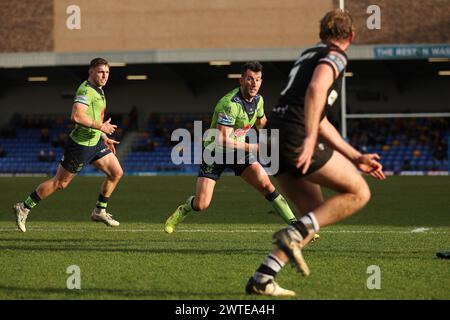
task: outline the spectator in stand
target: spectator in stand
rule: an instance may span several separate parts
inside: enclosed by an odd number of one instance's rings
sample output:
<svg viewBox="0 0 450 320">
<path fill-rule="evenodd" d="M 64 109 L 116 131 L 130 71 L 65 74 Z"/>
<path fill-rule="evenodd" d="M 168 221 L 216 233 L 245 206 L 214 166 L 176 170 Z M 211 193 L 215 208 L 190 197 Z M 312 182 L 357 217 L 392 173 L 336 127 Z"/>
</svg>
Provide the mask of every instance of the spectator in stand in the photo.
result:
<svg viewBox="0 0 450 320">
<path fill-rule="evenodd" d="M 50 162 L 54 162 L 55 160 L 55 154 L 53 150 L 50 150 L 47 157 L 47 161 Z"/>
<path fill-rule="evenodd" d="M 155 136 L 158 137 L 163 137 L 165 134 L 165 130 L 162 126 L 161 124 L 158 124 L 155 129 L 154 132 Z"/>
<path fill-rule="evenodd" d="M 129 130 L 132 131 L 137 131 L 138 129 L 138 119 L 139 115 L 138 114 L 138 110 L 136 106 L 134 105 L 128 115 L 129 125 Z"/>
<path fill-rule="evenodd" d="M 447 147 L 445 142 L 443 138 L 434 149 L 433 152 L 433 158 L 439 161 L 443 161 L 444 160 L 447 158 Z"/>
<path fill-rule="evenodd" d="M 409 159 L 405 159 L 403 162 L 401 169 L 403 171 L 411 171 L 412 167 L 411 166 L 410 161 Z"/>
<path fill-rule="evenodd" d="M 148 138 L 145 143 L 146 144 L 140 145 L 139 145 L 133 148 L 135 152 L 136 151 L 139 151 L 150 152 L 154 151 L 158 144 L 150 138 Z"/>
<path fill-rule="evenodd" d="M 6 157 L 7 153 L 5 149 L 1 146 L 0 147 L 0 158 Z"/>
<path fill-rule="evenodd" d="M 46 143 L 50 141 L 49 129 L 45 127 L 46 128 L 42 128 L 41 131 L 40 141 L 43 143 Z"/>
<path fill-rule="evenodd" d="M 41 162 L 46 162 L 47 160 L 47 156 L 44 149 L 41 149 L 39 155 L 38 160 Z"/>
<path fill-rule="evenodd" d="M 52 145 L 54 148 L 61 147 L 65 147 L 65 145 L 67 141 L 67 137 L 68 137 L 66 133 L 62 132 L 56 137 L 58 138 L 53 139 L 52 144 Z"/>
</svg>

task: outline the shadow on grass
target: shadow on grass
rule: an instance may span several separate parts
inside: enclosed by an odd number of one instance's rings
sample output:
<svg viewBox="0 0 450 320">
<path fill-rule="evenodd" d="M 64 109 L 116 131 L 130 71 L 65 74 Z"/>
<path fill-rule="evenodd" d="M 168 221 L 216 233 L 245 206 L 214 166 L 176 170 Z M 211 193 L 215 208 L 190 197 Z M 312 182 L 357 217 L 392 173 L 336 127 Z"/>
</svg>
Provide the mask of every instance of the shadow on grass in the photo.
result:
<svg viewBox="0 0 450 320">
<path fill-rule="evenodd" d="M 240 254 L 253 255 L 258 254 L 262 257 L 268 253 L 268 248 L 263 248 L 259 250 L 255 250 L 254 248 L 237 248 L 233 249 L 215 248 L 185 248 L 175 249 L 171 246 L 166 248 L 112 248 L 110 243 L 109 245 L 99 248 L 95 248 L 75 246 L 66 247 L 36 246 L 29 246 L 25 245 L 21 246 L 0 246 L 0 250 L 21 251 L 52 252 L 94 252 L 103 253 L 107 252 L 128 253 L 161 254 L 165 254 L 170 255 L 174 254 L 199 255 L 212 255 L 235 254 Z"/>
<path fill-rule="evenodd" d="M 24 242 L 31 243 L 29 242 L 42 243 L 87 243 L 91 242 L 100 243 L 108 243 L 108 246 L 120 243 L 122 244 L 155 243 L 169 243 L 173 245 L 175 241 L 180 241 L 180 239 L 170 238 L 172 239 L 140 239 L 142 240 L 134 239 L 99 239 L 81 238 L 53 239 L 46 239 L 38 238 L 40 239 L 27 238 L 0 238 L 0 242 Z M 184 243 L 198 243 L 205 244 L 205 239 L 182 239 L 181 241 Z M 222 243 L 242 243 L 242 240 L 232 240 L 228 239 L 225 241 L 219 241 Z M 208 241 L 211 243 L 214 241 L 210 240 Z"/>
<path fill-rule="evenodd" d="M 247 255 L 264 257 L 270 250 L 269 246 L 263 246 L 259 249 L 251 248 L 235 248 L 231 249 L 227 248 L 213 247 L 195 248 L 197 247 L 183 248 L 173 248 L 173 242 L 170 242 L 168 247 L 151 248 L 115 247 L 110 243 L 106 246 L 97 248 L 84 246 L 45 246 L 15 245 L 13 246 L 1 245 L 0 250 L 4 250 L 30 252 L 70 252 L 103 253 L 107 252 L 112 253 L 160 254 L 171 255 L 175 254 L 188 255 L 222 255 L 226 254 L 233 255 Z M 417 259 L 422 260 L 430 256 L 434 257 L 436 253 L 425 250 L 406 251 L 404 250 L 379 250 L 355 249 L 345 249 L 333 248 L 331 253 L 329 249 L 309 248 L 305 252 L 306 255 L 316 255 L 324 259 L 347 258 L 353 258 L 357 259 L 366 258 L 372 259 L 374 257 L 386 259 Z"/>
<path fill-rule="evenodd" d="M 98 288 L 83 288 L 79 290 L 71 290 L 64 288 L 30 288 L 6 286 L 0 286 L 0 290 L 10 294 L 21 295 L 41 295 L 40 299 L 46 299 L 46 296 L 53 294 L 62 295 L 61 298 L 70 299 L 87 299 L 84 295 L 99 295 L 98 299 L 108 299 L 104 297 L 104 295 L 116 296 L 109 299 L 125 298 L 136 299 L 144 299 L 146 298 L 150 300 L 154 299 L 157 300 L 171 299 L 178 300 L 199 298 L 203 297 L 211 299 L 223 299 L 224 296 L 244 296 L 243 292 L 190 292 L 173 291 L 163 290 L 116 289 Z M 96 299 L 90 297 L 88 299 Z"/>
</svg>

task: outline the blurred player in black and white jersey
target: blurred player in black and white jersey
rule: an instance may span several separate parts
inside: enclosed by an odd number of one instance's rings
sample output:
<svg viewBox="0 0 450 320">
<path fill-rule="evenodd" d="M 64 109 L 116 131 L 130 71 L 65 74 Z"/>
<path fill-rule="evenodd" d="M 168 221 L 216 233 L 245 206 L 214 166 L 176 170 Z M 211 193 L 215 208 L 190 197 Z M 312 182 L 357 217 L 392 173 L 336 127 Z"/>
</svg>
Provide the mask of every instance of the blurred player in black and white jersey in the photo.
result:
<svg viewBox="0 0 450 320">
<path fill-rule="evenodd" d="M 294 65 L 290 73 L 288 83 L 281 93 L 279 102 L 268 117 L 268 128 L 280 130 L 279 148 L 280 152 L 280 168 L 276 177 L 283 191 L 295 205 L 302 216 L 300 220 L 292 225 L 277 232 L 273 236 L 276 247 L 268 256 L 247 283 L 246 292 L 252 294 L 283 296 L 296 295 L 293 291 L 283 289 L 273 280 L 288 260 L 304 275 L 309 275 L 309 269 L 302 255 L 302 249 L 320 229 L 350 216 L 365 206 L 371 195 L 368 185 L 357 169 L 383 181 L 385 177 L 377 154 L 362 154 L 346 142 L 326 117 L 339 95 L 347 62 L 346 51 L 355 38 L 354 28 L 352 18 L 347 11 L 335 10 L 325 14 L 320 23 L 320 33 L 321 43 L 304 51 Z M 335 190 L 337 194 L 324 201 L 320 186 Z"/>
</svg>

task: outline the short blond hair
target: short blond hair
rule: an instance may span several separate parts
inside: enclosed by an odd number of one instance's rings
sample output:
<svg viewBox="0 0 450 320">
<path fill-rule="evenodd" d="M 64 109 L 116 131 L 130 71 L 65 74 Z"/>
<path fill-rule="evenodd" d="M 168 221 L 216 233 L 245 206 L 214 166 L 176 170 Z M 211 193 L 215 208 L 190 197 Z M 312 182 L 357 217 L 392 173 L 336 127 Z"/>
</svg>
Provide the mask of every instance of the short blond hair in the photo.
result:
<svg viewBox="0 0 450 320">
<path fill-rule="evenodd" d="M 353 20 L 350 14 L 347 10 L 336 9 L 329 12 L 321 19 L 320 24 L 320 37 L 322 41 L 327 41 L 331 39 L 341 40 L 350 38 L 351 34 L 355 31 L 354 30 Z"/>
</svg>

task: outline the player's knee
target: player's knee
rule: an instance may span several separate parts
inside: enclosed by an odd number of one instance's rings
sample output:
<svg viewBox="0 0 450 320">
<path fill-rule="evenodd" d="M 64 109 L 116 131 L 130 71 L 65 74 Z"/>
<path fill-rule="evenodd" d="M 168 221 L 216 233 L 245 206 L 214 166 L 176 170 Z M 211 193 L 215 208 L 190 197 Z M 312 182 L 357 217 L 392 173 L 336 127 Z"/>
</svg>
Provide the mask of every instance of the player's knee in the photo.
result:
<svg viewBox="0 0 450 320">
<path fill-rule="evenodd" d="M 371 192 L 366 182 L 362 183 L 361 184 L 357 190 L 356 195 L 359 203 L 361 207 L 364 207 L 369 201 L 371 197 Z"/>
<path fill-rule="evenodd" d="M 124 173 L 121 167 L 120 169 L 119 169 L 115 172 L 115 176 L 116 180 L 120 180 L 123 177 Z"/>
<path fill-rule="evenodd" d="M 122 169 L 120 168 L 115 170 L 110 174 L 109 178 L 112 180 L 116 181 L 120 180 L 123 176 L 123 174 L 124 174 Z"/>
</svg>

